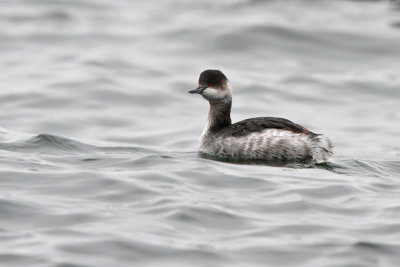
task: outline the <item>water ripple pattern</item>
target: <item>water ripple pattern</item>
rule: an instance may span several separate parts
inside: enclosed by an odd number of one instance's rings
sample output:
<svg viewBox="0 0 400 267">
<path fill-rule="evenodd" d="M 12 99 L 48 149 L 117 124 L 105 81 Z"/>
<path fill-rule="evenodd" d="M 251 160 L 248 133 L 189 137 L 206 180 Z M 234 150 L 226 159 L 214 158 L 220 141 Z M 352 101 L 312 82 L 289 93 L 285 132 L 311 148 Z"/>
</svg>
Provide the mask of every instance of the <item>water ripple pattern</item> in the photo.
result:
<svg viewBox="0 0 400 267">
<path fill-rule="evenodd" d="M 347 266 L 400 267 L 400 77 L 400 1 L 310 1 L 306 0 L 280 1 L 237 0 L 231 1 L 177 1 L 35 0 L 2 0 L 0 13 L 0 266 L 86 266 L 311 266 L 322 267 Z M 206 68 L 219 68 L 227 74 L 234 89 L 233 121 L 259 116 L 275 116 L 288 118 L 318 133 L 325 133 L 335 145 L 335 158 L 333 162 L 312 169 L 294 165 L 282 166 L 235 164 L 203 158 L 197 154 L 197 143 L 206 119 L 207 103 L 186 92 L 195 87 L 199 73 Z"/>
</svg>

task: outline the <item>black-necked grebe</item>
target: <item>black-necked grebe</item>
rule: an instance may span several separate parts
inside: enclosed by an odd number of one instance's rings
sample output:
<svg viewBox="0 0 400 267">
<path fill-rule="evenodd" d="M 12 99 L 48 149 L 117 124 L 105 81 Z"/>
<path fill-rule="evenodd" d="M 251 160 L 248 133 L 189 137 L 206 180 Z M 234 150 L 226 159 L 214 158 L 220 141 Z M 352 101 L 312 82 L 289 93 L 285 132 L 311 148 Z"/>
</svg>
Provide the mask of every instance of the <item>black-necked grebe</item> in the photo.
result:
<svg viewBox="0 0 400 267">
<path fill-rule="evenodd" d="M 261 117 L 248 119 L 232 124 L 230 115 L 232 103 L 232 91 L 227 78 L 220 70 L 205 70 L 200 74 L 198 87 L 188 93 L 197 93 L 210 102 L 210 108 L 208 116 L 208 122 L 204 131 L 200 139 L 200 152 L 213 156 L 237 161 L 258 160 L 274 162 L 295 162 L 310 163 L 308 162 L 321 163 L 326 162 L 332 154 L 332 146 L 329 140 L 320 134 L 316 134 L 299 125 L 292 122 L 286 119 L 270 117 Z"/>
</svg>

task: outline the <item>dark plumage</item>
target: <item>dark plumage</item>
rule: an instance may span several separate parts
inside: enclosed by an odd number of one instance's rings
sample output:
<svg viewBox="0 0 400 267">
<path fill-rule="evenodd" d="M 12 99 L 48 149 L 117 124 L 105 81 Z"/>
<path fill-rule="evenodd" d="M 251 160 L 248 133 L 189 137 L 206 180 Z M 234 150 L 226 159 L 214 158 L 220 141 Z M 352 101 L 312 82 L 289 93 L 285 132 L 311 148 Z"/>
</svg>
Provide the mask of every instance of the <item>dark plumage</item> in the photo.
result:
<svg viewBox="0 0 400 267">
<path fill-rule="evenodd" d="M 295 133 L 314 134 L 305 128 L 300 125 L 294 123 L 289 120 L 283 118 L 269 117 L 259 117 L 255 118 L 247 119 L 236 123 L 224 128 L 224 135 L 230 136 L 234 136 L 238 137 L 241 136 L 245 136 L 251 133 L 256 132 L 260 132 L 264 130 L 273 128 L 291 131 Z"/>
<path fill-rule="evenodd" d="M 217 70 L 206 70 L 201 73 L 199 79 L 199 85 L 208 86 L 214 86 L 218 87 L 222 85 L 222 83 L 226 82 L 229 80 L 227 78 L 221 71 Z"/>
</svg>

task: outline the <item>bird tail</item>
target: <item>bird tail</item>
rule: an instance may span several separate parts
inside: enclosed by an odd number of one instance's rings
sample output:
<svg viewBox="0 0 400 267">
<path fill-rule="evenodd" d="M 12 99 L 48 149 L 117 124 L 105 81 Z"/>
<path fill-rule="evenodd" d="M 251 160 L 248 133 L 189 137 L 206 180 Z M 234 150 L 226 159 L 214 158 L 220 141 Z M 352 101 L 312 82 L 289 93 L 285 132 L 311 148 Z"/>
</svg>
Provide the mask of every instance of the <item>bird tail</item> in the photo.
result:
<svg viewBox="0 0 400 267">
<path fill-rule="evenodd" d="M 318 164 L 326 162 L 328 162 L 331 157 L 333 154 L 333 146 L 330 140 L 324 136 L 320 134 L 317 134 L 314 138 L 313 146 L 314 146 L 312 151 L 313 155 L 314 162 Z"/>
</svg>

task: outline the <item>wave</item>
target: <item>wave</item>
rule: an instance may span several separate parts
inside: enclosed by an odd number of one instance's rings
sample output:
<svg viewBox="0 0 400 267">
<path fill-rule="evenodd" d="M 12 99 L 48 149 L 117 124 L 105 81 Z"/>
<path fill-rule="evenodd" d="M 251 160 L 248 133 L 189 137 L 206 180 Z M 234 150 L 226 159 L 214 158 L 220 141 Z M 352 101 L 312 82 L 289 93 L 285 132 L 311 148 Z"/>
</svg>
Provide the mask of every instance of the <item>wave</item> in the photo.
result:
<svg viewBox="0 0 400 267">
<path fill-rule="evenodd" d="M 139 152 L 143 153 L 154 152 L 153 150 L 140 147 L 122 146 L 98 146 L 92 145 L 69 138 L 48 134 L 39 134 L 35 136 L 27 137 L 29 134 L 24 134 L 11 132 L 7 132 L 7 138 L 5 138 L 5 133 L 3 130 L 0 137 L 0 149 L 5 150 L 26 153 L 39 153 L 50 154 L 55 153 L 59 154 L 66 153 L 70 154 L 73 153 L 84 153 L 103 152 L 105 153 L 118 152 L 122 153 L 127 152 Z"/>
</svg>

